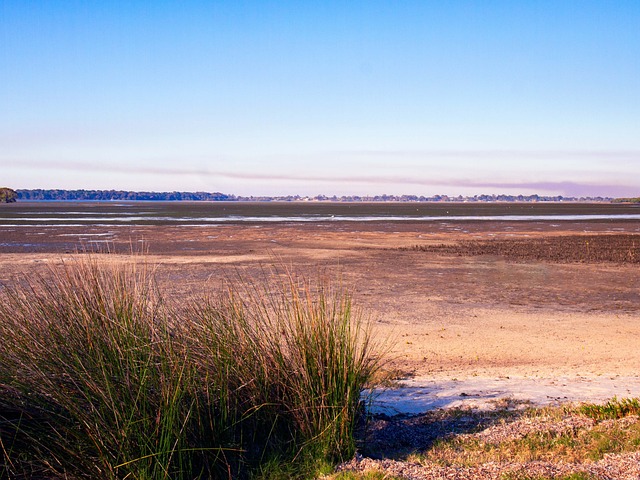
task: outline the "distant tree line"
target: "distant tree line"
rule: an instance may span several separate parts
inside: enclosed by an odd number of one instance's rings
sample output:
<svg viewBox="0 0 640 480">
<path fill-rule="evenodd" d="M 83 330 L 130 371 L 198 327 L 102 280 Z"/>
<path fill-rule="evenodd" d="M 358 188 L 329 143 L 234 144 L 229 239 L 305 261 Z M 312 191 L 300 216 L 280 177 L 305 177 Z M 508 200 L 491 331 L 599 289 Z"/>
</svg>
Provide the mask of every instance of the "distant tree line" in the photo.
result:
<svg viewBox="0 0 640 480">
<path fill-rule="evenodd" d="M 20 189 L 16 191 L 18 200 L 33 201 L 109 201 L 111 200 L 128 201 L 216 201 L 235 200 L 234 196 L 217 192 L 213 193 L 205 192 L 140 192 L 116 190 L 83 190 L 41 189 Z"/>
<path fill-rule="evenodd" d="M 20 189 L 16 191 L 9 189 L 2 189 L 13 192 L 14 197 L 5 194 L 6 198 L 22 200 L 27 201 L 108 201 L 112 200 L 121 201 L 211 201 L 268 202 L 272 201 L 285 202 L 396 202 L 607 202 L 612 201 L 617 202 L 640 203 L 640 198 L 621 198 L 613 200 L 609 197 L 575 197 L 528 195 L 492 195 L 456 196 L 440 195 L 428 196 L 406 195 L 390 195 L 360 196 L 356 195 L 342 196 L 328 196 L 324 195 L 308 196 L 293 195 L 281 196 L 239 196 L 215 192 L 142 192 L 115 190 L 86 190 L 42 189 Z"/>
<path fill-rule="evenodd" d="M 9 188 L 3 187 L 4 188 L 0 188 L 0 203 L 11 203 L 16 202 L 17 198 L 17 193 L 13 190 Z"/>
</svg>

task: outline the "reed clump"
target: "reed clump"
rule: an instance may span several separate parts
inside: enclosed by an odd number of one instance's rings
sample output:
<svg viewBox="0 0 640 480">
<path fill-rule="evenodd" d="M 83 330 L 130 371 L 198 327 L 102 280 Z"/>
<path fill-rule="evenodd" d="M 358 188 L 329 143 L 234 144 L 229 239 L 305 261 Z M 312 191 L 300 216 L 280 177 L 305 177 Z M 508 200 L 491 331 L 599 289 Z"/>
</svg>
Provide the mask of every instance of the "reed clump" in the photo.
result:
<svg viewBox="0 0 640 480">
<path fill-rule="evenodd" d="M 233 478 L 256 476 L 266 465 L 300 463 L 300 470 L 315 462 L 334 462 L 350 457 L 354 451 L 354 430 L 362 409 L 362 393 L 381 361 L 366 323 L 352 307 L 348 293 L 325 282 L 310 283 L 288 274 L 277 276 L 278 280 L 254 282 L 238 277 L 219 294 L 190 299 L 188 305 L 175 305 L 163 298 L 151 271 L 138 262 L 111 264 L 90 259 L 52 268 L 50 274 L 5 286 L 0 293 L 0 478 Z"/>
</svg>

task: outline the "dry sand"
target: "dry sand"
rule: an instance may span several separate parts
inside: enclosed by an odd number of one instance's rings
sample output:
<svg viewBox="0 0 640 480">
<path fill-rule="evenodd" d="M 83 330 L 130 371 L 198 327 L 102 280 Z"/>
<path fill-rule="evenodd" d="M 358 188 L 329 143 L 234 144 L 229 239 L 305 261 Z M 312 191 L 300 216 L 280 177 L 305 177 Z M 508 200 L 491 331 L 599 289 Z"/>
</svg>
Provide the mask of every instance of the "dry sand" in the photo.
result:
<svg viewBox="0 0 640 480">
<path fill-rule="evenodd" d="M 614 396 L 640 396 L 640 270 L 638 264 L 523 262 L 493 256 L 458 256 L 428 252 L 399 250 L 414 245 L 453 244 L 462 239 L 531 238 L 545 235 L 639 233 L 638 222 L 557 222 L 359 223 L 337 222 L 322 224 L 231 225 L 198 227 L 153 226 L 139 227 L 108 226 L 85 229 L 70 227 L 0 227 L 0 282 L 11 282 L 16 274 L 44 270 L 46 264 L 73 256 L 75 245 L 98 246 L 95 239 L 108 240 L 113 250 L 124 252 L 144 242 L 150 247 L 145 261 L 157 265 L 159 280 L 177 296 L 203 288 L 215 288 L 216 281 L 232 270 L 258 271 L 261 266 L 277 263 L 309 276 L 321 274 L 339 278 L 351 288 L 356 302 L 372 318 L 376 335 L 390 345 L 388 368 L 406 378 L 402 392 L 386 392 L 379 400 L 380 407 L 415 413 L 428 408 L 467 405 L 485 408 L 506 397 L 541 403 L 560 401 L 598 401 Z M 16 248 L 20 242 L 31 246 Z"/>
</svg>

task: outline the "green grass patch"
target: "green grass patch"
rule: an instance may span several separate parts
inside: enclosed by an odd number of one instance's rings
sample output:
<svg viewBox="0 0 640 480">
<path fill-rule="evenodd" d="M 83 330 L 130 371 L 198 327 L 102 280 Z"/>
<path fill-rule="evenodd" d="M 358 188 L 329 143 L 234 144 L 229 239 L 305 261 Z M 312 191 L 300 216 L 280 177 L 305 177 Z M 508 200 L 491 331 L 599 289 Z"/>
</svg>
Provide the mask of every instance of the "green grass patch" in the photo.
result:
<svg viewBox="0 0 640 480">
<path fill-rule="evenodd" d="M 640 415 L 640 398 L 625 398 L 619 399 L 615 397 L 604 404 L 592 404 L 592 403 L 580 405 L 577 410 L 584 415 L 597 420 L 610 419 L 618 419 L 630 415 Z"/>
</svg>

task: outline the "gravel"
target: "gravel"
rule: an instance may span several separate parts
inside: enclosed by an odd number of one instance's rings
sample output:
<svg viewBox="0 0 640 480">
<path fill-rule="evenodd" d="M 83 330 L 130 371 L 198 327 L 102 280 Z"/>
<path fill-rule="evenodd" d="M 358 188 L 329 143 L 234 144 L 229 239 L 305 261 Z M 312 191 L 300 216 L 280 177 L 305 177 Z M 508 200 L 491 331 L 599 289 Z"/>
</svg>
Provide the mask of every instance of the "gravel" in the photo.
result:
<svg viewBox="0 0 640 480">
<path fill-rule="evenodd" d="M 543 461 L 517 462 L 489 462 L 473 466 L 443 465 L 430 461 L 418 463 L 406 460 L 411 453 L 428 450 L 435 441 L 446 438 L 475 439 L 483 443 L 498 444 L 545 432 L 555 436 L 570 432 L 575 433 L 588 430 L 597 425 L 606 426 L 614 423 L 621 429 L 640 422 L 638 416 L 631 416 L 616 420 L 598 421 L 576 413 L 566 413 L 562 415 L 527 415 L 517 411 L 485 412 L 455 410 L 435 410 L 419 416 L 376 417 L 361 433 L 363 440 L 360 451 L 352 460 L 339 466 L 338 470 L 355 472 L 378 471 L 404 479 L 421 480 L 458 480 L 521 478 L 543 477 L 553 479 L 580 472 L 601 480 L 640 480 L 640 452 L 605 454 L 602 459 L 594 462 L 574 463 Z"/>
</svg>

